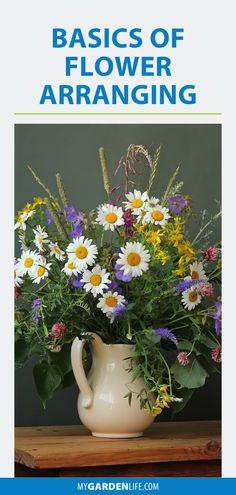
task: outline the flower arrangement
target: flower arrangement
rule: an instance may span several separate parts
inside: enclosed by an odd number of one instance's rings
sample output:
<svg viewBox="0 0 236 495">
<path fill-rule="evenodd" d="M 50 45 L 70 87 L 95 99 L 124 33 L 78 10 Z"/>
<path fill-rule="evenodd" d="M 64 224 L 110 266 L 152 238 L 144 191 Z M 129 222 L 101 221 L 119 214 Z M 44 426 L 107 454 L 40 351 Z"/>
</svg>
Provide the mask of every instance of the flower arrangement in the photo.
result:
<svg viewBox="0 0 236 495">
<path fill-rule="evenodd" d="M 143 145 L 130 145 L 126 154 L 119 162 L 115 175 L 124 173 L 124 179 L 116 187 L 111 187 L 104 149 L 100 148 L 99 152 L 107 201 L 88 213 L 78 209 L 69 202 L 60 175 L 56 176 L 59 198 L 53 195 L 31 168 L 33 176 L 46 192 L 45 198 L 36 198 L 18 213 L 16 222 L 22 253 L 15 263 L 16 333 L 16 364 L 23 367 L 34 354 L 38 359 L 33 372 L 37 391 L 44 406 L 58 387 L 72 385 L 74 381 L 70 358 L 70 345 L 76 335 L 88 341 L 92 338 L 87 332 L 96 332 L 107 344 L 124 343 L 133 344 L 131 366 L 132 380 L 143 375 L 146 386 L 139 395 L 140 406 L 153 415 L 158 415 L 166 408 L 171 408 L 174 413 L 180 411 L 190 398 L 194 390 L 204 385 L 207 377 L 212 373 L 219 372 L 221 357 L 220 243 L 214 246 L 209 245 L 210 227 L 219 217 L 219 212 L 210 218 L 205 210 L 199 217 L 193 212 L 191 197 L 181 193 L 183 182 L 177 182 L 178 167 L 171 178 L 161 199 L 150 193 L 159 167 L 160 146 L 152 157 Z M 139 178 L 141 164 L 149 170 L 149 179 L 147 187 L 140 190 L 134 182 Z M 89 345 L 84 359 L 89 367 Z M 126 398 L 131 402 L 133 392 L 129 390 Z M 149 398 L 155 394 L 155 404 Z M 123 184 L 125 190 L 122 198 L 121 189 Z M 194 222 L 195 234 L 190 228 Z"/>
</svg>

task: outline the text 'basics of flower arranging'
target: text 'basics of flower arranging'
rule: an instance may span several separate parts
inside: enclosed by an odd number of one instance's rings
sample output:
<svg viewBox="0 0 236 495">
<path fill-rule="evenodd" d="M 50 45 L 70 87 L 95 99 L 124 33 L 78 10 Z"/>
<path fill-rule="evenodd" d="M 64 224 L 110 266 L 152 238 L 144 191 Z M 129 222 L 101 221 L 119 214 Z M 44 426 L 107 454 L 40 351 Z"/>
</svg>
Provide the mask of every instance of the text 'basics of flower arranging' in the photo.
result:
<svg viewBox="0 0 236 495">
<path fill-rule="evenodd" d="M 146 387 L 139 395 L 141 408 L 153 415 L 158 415 L 166 408 L 172 408 L 173 412 L 179 411 L 187 402 L 195 389 L 204 385 L 207 377 L 214 372 L 218 372 L 221 356 L 220 245 L 209 245 L 210 229 L 220 214 L 210 217 L 205 210 L 199 216 L 194 213 L 190 197 L 181 193 L 183 182 L 176 182 L 179 167 L 172 176 L 162 197 L 150 192 L 156 180 L 160 151 L 160 147 L 152 157 L 142 145 L 131 145 L 119 164 L 115 174 L 123 176 L 116 187 L 111 187 L 105 155 L 103 147 L 99 151 L 107 200 L 87 214 L 68 201 L 60 175 L 56 175 L 59 199 L 53 195 L 31 169 L 34 177 L 47 193 L 46 198 L 36 198 L 18 213 L 16 222 L 22 253 L 15 263 L 16 325 L 16 360 L 18 366 L 23 366 L 34 355 L 38 355 L 38 362 L 34 368 L 34 377 L 38 393 L 44 405 L 58 387 L 71 385 L 74 381 L 70 359 L 70 347 L 75 335 L 91 341 L 88 332 L 94 332 L 100 335 L 107 344 L 132 343 L 133 347 L 130 369 L 130 382 L 127 393 L 128 400 L 132 401 L 132 381 L 139 376 L 144 376 Z M 150 172 L 148 183 L 145 189 L 137 186 L 141 165 Z M 84 359 L 89 367 L 89 347 Z M 123 184 L 125 189 L 123 197 L 121 192 Z M 149 399 L 155 395 L 155 403 Z"/>
</svg>

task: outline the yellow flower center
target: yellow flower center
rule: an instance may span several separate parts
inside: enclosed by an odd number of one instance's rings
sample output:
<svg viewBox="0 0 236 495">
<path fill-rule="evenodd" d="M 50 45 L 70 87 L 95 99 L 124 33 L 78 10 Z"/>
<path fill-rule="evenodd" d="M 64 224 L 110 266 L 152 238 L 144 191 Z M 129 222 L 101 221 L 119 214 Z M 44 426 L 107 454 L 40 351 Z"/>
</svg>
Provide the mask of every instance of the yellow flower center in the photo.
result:
<svg viewBox="0 0 236 495">
<path fill-rule="evenodd" d="M 151 214 L 152 218 L 156 221 L 160 221 L 163 220 L 164 216 L 162 212 L 158 210 L 154 210 Z"/>
<path fill-rule="evenodd" d="M 198 297 L 196 292 L 190 292 L 189 295 L 189 301 L 191 302 L 195 302 L 197 300 L 197 296 Z"/>
<path fill-rule="evenodd" d="M 43 266 L 40 266 L 39 268 L 38 266 L 37 275 L 39 277 L 43 276 L 46 270 L 47 269 Z"/>
<path fill-rule="evenodd" d="M 34 262 L 34 261 L 31 257 L 27 257 L 28 258 L 25 258 L 24 262 L 24 266 L 27 268 L 33 267 L 32 266 Z"/>
<path fill-rule="evenodd" d="M 111 296 L 109 297 L 107 297 L 106 300 L 106 305 L 112 308 L 116 306 L 117 306 L 117 299 L 115 297 Z"/>
<path fill-rule="evenodd" d="M 107 214 L 105 218 L 108 223 L 114 224 L 117 220 L 118 217 L 117 216 L 114 212 L 111 212 Z"/>
<path fill-rule="evenodd" d="M 40 235 L 38 235 L 38 239 L 37 239 L 39 244 L 42 244 L 43 240 L 42 236 Z"/>
<path fill-rule="evenodd" d="M 100 283 L 102 282 L 102 279 L 100 275 L 98 274 L 93 274 L 90 278 L 90 282 L 93 286 L 97 286 L 101 284 Z"/>
<path fill-rule="evenodd" d="M 191 278 L 194 279 L 199 279 L 199 273 L 196 271 L 192 271 Z"/>
<path fill-rule="evenodd" d="M 134 208 L 138 208 L 142 207 L 143 203 L 143 201 L 139 198 L 135 199 L 132 200 L 132 205 Z"/>
<path fill-rule="evenodd" d="M 73 262 L 69 262 L 67 265 L 68 269 L 72 270 L 75 269 L 75 264 Z"/>
<path fill-rule="evenodd" d="M 54 251 L 56 254 L 60 254 L 61 252 L 60 248 L 58 246 L 54 246 Z"/>
<path fill-rule="evenodd" d="M 88 250 L 84 246 L 80 246 L 76 248 L 75 253 L 76 257 L 80 259 L 84 259 L 86 258 L 88 254 Z"/>
<path fill-rule="evenodd" d="M 128 255 L 127 260 L 129 265 L 132 266 L 136 266 L 140 264 L 141 258 L 139 254 L 134 252 L 132 252 Z"/>
</svg>

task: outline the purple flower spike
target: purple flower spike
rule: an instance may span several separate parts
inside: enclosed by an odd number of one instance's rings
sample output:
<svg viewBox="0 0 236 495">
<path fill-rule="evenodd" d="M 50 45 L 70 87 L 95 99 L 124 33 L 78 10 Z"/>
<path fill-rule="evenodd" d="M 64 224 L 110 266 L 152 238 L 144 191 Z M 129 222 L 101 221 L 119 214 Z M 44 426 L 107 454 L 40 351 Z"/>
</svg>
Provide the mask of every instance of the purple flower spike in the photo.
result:
<svg viewBox="0 0 236 495">
<path fill-rule="evenodd" d="M 166 340 L 170 340 L 171 341 L 176 345 L 178 344 L 178 342 L 174 334 L 167 328 L 159 328 L 155 330 L 155 335 L 160 337 Z"/>
<path fill-rule="evenodd" d="M 205 281 L 202 279 L 192 279 L 190 280 L 184 280 L 179 282 L 175 287 L 178 292 L 184 292 L 184 291 L 189 289 L 195 285 L 197 285 Z"/>
<path fill-rule="evenodd" d="M 79 288 L 83 287 L 84 283 L 82 281 L 81 283 L 82 274 L 78 275 L 73 281 L 72 284 L 75 288 Z"/>
<path fill-rule="evenodd" d="M 123 216 L 124 218 L 125 226 L 128 227 L 132 227 L 135 221 L 135 220 L 132 214 L 131 210 L 126 210 L 128 211 L 125 211 Z"/>
<path fill-rule="evenodd" d="M 32 317 L 35 324 L 38 324 L 39 319 L 41 315 L 42 300 L 38 298 L 39 299 L 34 299 L 32 303 L 31 307 L 33 311 L 32 312 Z"/>
<path fill-rule="evenodd" d="M 120 265 L 117 262 L 115 265 L 116 272 L 115 273 L 115 277 L 119 280 L 123 282 L 129 282 L 133 279 L 132 274 L 126 275 L 125 275 L 123 270 L 122 270 Z"/>
<path fill-rule="evenodd" d="M 180 214 L 183 209 L 187 206 L 187 202 L 185 198 L 184 197 L 180 195 L 175 195 L 177 196 L 170 197 L 168 200 L 168 204 L 170 211 L 171 211 L 176 214 Z"/>
<path fill-rule="evenodd" d="M 113 311 L 112 316 L 113 322 L 115 318 L 118 317 L 122 316 L 125 311 L 126 311 L 128 303 L 127 301 L 123 302 L 125 303 L 119 304 L 115 307 Z"/>
<path fill-rule="evenodd" d="M 45 210 L 45 214 L 47 219 L 48 225 L 52 224 L 53 223 L 53 219 L 50 212 L 46 207 Z"/>
<path fill-rule="evenodd" d="M 41 306 L 42 302 L 41 299 L 37 298 L 39 299 L 35 299 L 33 300 L 31 308 L 33 309 L 37 307 Z"/>
<path fill-rule="evenodd" d="M 83 221 L 83 217 L 82 213 L 78 210 L 76 210 L 74 206 L 71 204 L 70 204 L 64 209 L 66 219 L 71 223 L 80 223 Z"/>
<path fill-rule="evenodd" d="M 70 234 L 70 236 L 72 240 L 76 238 L 77 237 L 79 237 L 84 234 L 84 229 L 83 225 L 77 222 L 74 225 L 73 229 Z"/>
<path fill-rule="evenodd" d="M 115 281 L 113 281 L 109 284 L 107 289 L 106 292 L 109 291 L 116 291 L 120 296 L 122 293 L 122 289 L 119 287 L 118 282 L 114 280 Z"/>
<path fill-rule="evenodd" d="M 215 305 L 216 309 L 216 311 L 208 311 L 208 314 L 213 317 L 213 318 L 215 322 L 215 331 L 218 336 L 221 335 L 222 331 L 222 303 L 219 299 L 219 301 L 217 301 Z"/>
</svg>

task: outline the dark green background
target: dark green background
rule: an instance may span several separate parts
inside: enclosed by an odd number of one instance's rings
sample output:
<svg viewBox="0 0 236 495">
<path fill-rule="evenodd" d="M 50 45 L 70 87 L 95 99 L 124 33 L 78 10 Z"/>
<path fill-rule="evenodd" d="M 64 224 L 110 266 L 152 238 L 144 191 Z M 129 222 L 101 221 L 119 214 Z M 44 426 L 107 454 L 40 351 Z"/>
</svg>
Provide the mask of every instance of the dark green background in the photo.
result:
<svg viewBox="0 0 236 495">
<path fill-rule="evenodd" d="M 184 181 L 184 192 L 193 198 L 196 211 L 207 209 L 212 212 L 217 211 L 215 200 L 220 200 L 221 184 L 221 125 L 149 124 L 113 124 L 89 124 L 85 125 L 73 124 L 59 125 L 53 124 L 17 124 L 15 128 L 15 209 L 20 209 L 35 196 L 43 195 L 41 188 L 34 180 L 27 168 L 29 164 L 55 193 L 55 173 L 60 172 L 63 178 L 69 198 L 76 206 L 84 210 L 93 208 L 106 200 L 102 179 L 98 154 L 98 148 L 104 145 L 111 173 L 116 169 L 120 158 L 126 151 L 129 144 L 144 144 L 154 151 L 158 145 L 162 144 L 158 175 L 153 192 L 160 198 L 170 176 L 181 161 L 181 168 L 179 179 Z M 35 392 L 32 375 L 33 360 L 27 367 L 16 372 L 16 426 L 78 423 L 76 406 L 77 386 L 57 392 L 44 411 Z M 176 420 L 215 419 L 220 418 L 221 404 L 219 375 L 209 378 L 205 387 L 197 391 L 183 412 L 176 416 Z M 220 224 L 219 222 L 211 240 L 216 242 L 220 237 Z M 18 242 L 15 249 L 18 256 Z M 143 177 L 143 189 L 145 184 L 145 176 Z"/>
</svg>

